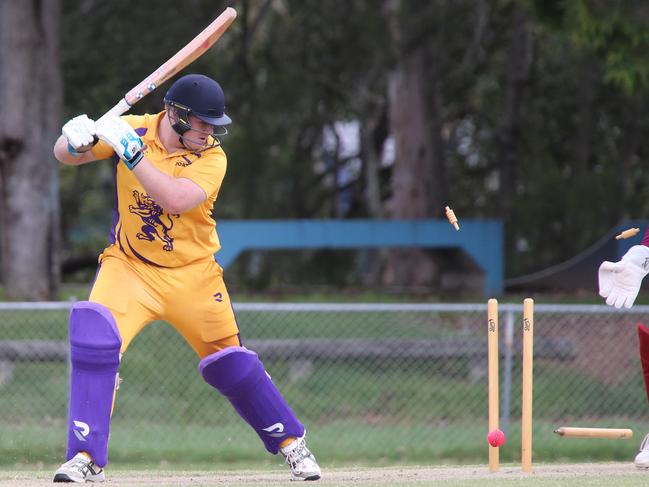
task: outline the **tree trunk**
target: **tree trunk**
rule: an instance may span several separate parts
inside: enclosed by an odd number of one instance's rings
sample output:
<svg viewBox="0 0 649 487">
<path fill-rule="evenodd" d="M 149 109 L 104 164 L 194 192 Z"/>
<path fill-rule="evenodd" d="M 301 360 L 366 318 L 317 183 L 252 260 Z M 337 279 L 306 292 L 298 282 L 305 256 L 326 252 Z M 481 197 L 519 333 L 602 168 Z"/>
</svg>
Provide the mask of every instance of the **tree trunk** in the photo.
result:
<svg viewBox="0 0 649 487">
<path fill-rule="evenodd" d="M 373 219 L 384 219 L 384 210 L 382 202 L 381 179 L 381 160 L 382 150 L 387 134 L 387 116 L 384 105 L 379 106 L 368 107 L 364 110 L 365 115 L 362 119 L 360 130 L 361 150 L 361 156 L 363 163 L 363 172 L 365 191 L 365 204 L 368 216 Z M 360 256 L 361 270 L 363 277 L 363 285 L 371 287 L 375 287 L 381 284 L 383 277 L 383 265 L 387 259 L 387 255 L 384 249 L 368 249 L 361 250 Z"/>
<path fill-rule="evenodd" d="M 380 219 L 384 217 L 381 193 L 381 184 L 380 180 L 381 162 L 381 149 L 385 139 L 385 133 L 382 133 L 377 145 L 377 133 L 381 127 L 385 126 L 384 107 L 381 106 L 372 110 L 366 115 L 362 121 L 360 129 L 361 151 L 363 163 L 363 175 L 365 180 L 366 194 L 366 205 L 369 216 L 374 219 Z"/>
<path fill-rule="evenodd" d="M 2 279 L 7 297 L 14 299 L 50 299 L 57 288 L 60 277 L 58 253 L 59 240 L 58 165 L 52 154 L 52 147 L 60 128 L 62 97 L 59 54 L 60 0 L 5 0 L 0 3 L 0 103 L 3 113 L 0 119 L 0 256 L 2 267 Z"/>
<path fill-rule="evenodd" d="M 410 44 L 404 39 L 405 33 L 398 20 L 399 2 L 387 2 L 391 34 L 397 60 L 396 66 L 388 81 L 388 112 L 390 132 L 395 142 L 395 159 L 392 171 L 390 200 L 387 204 L 386 213 L 391 219 L 424 219 L 442 215 L 446 199 L 447 180 L 441 128 L 440 99 L 436 60 L 429 52 L 431 40 Z M 431 255 L 422 249 L 398 249 L 390 252 L 386 265 L 384 277 L 385 283 L 393 286 L 413 288 L 435 284 L 438 278 L 438 268 Z"/>
<path fill-rule="evenodd" d="M 510 220 L 514 194 L 516 190 L 520 165 L 519 156 L 519 146 L 521 119 L 521 104 L 524 85 L 529 77 L 532 58 L 532 42 L 527 25 L 527 15 L 523 7 L 516 2 L 513 13 L 513 23 L 509 51 L 509 56 L 506 76 L 504 118 L 500 134 L 499 161 L 500 174 L 499 203 L 500 216 L 506 221 Z"/>
</svg>

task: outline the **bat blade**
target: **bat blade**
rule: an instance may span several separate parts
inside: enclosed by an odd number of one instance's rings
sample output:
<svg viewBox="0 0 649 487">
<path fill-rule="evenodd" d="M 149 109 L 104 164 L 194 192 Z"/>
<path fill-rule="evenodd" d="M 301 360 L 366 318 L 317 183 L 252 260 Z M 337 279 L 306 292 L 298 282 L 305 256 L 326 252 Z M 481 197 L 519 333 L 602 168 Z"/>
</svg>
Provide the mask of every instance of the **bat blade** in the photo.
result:
<svg viewBox="0 0 649 487">
<path fill-rule="evenodd" d="M 205 53 L 225 32 L 236 18 L 237 14 L 235 9 L 228 7 L 219 16 L 191 41 L 147 77 L 125 94 L 123 99 L 101 117 L 109 115 L 120 115 L 128 111 L 132 106 Z"/>
</svg>

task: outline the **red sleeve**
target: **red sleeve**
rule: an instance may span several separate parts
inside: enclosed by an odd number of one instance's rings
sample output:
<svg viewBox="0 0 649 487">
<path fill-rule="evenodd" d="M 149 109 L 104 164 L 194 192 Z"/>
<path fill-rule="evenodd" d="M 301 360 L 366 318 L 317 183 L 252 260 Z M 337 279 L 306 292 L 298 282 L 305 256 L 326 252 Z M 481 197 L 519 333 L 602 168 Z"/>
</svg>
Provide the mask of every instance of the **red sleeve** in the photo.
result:
<svg viewBox="0 0 649 487">
<path fill-rule="evenodd" d="M 649 227 L 646 228 L 642 241 L 642 245 L 649 247 Z"/>
</svg>

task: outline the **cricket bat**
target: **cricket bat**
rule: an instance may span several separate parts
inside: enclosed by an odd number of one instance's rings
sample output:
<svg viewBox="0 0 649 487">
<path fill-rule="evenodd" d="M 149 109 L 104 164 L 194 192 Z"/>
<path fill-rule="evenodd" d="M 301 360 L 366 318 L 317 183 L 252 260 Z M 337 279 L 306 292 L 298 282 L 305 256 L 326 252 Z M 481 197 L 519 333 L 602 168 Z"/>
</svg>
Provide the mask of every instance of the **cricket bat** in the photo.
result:
<svg viewBox="0 0 649 487">
<path fill-rule="evenodd" d="M 128 91 L 120 101 L 104 115 L 99 120 L 109 115 L 118 116 L 128 111 L 132 106 L 205 53 L 224 33 L 236 18 L 237 14 L 235 9 L 228 7 L 220 15 L 192 40 L 141 82 Z"/>
</svg>

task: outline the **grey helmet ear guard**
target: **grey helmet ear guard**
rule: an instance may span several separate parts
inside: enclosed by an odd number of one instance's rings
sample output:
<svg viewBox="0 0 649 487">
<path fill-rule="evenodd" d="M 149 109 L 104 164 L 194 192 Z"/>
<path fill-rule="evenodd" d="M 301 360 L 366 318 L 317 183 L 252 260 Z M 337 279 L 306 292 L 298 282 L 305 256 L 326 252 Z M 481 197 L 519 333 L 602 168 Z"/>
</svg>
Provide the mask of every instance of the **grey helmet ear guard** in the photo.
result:
<svg viewBox="0 0 649 487">
<path fill-rule="evenodd" d="M 169 113 L 172 129 L 181 136 L 191 129 L 191 124 L 189 121 L 189 113 L 192 111 L 189 108 L 172 101 L 167 101 L 165 97 L 165 102 L 168 111 L 173 110 L 173 114 Z"/>
</svg>

